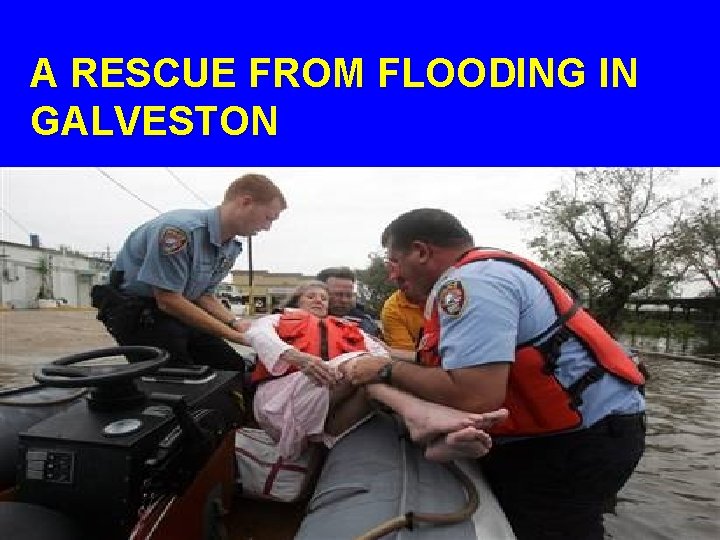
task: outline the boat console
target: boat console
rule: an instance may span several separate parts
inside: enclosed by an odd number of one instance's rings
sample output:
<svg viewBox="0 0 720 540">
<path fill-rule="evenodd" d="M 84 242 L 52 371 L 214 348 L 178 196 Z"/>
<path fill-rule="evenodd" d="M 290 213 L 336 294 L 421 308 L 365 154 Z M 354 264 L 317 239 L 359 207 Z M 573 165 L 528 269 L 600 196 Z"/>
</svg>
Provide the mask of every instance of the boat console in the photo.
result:
<svg viewBox="0 0 720 540">
<path fill-rule="evenodd" d="M 148 347 L 114 347 L 62 358 L 37 370 L 35 379 L 46 385 L 61 387 L 91 387 L 87 398 L 19 433 L 18 493 L 17 500 L 60 512 L 81 526 L 88 538 L 126 539 L 137 520 L 140 510 L 161 496 L 181 492 L 210 457 L 226 433 L 238 425 L 241 415 L 242 374 L 238 372 L 215 371 L 203 365 L 184 368 L 162 368 L 167 361 L 166 351 Z M 140 354 L 143 360 L 132 364 L 80 366 L 79 362 L 129 353 Z"/>
</svg>

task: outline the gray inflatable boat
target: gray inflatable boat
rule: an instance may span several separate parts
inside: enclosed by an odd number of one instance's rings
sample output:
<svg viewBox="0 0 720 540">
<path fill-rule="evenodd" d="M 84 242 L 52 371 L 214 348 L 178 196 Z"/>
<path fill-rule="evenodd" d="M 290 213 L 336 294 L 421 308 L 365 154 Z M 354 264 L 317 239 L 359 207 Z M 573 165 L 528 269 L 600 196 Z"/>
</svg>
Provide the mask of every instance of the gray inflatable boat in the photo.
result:
<svg viewBox="0 0 720 540">
<path fill-rule="evenodd" d="M 406 437 L 403 426 L 388 415 L 379 414 L 339 441 L 329 453 L 314 492 L 309 502 L 306 515 L 296 536 L 296 540 L 334 540 L 362 538 L 456 540 L 486 539 L 501 540 L 515 538 L 506 519 L 483 477 L 477 463 L 470 460 L 453 463 L 457 469 L 426 460 L 421 449 Z"/>
</svg>

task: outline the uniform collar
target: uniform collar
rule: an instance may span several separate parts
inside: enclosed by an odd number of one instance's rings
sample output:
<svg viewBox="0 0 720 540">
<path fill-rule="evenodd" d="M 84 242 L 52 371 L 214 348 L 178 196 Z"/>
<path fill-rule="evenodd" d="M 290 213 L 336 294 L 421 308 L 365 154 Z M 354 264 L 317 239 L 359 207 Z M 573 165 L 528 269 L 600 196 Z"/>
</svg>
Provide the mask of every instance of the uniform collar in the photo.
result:
<svg viewBox="0 0 720 540">
<path fill-rule="evenodd" d="M 220 230 L 220 210 L 219 206 L 209 209 L 207 214 L 209 237 L 211 243 L 221 248 L 222 244 Z"/>
</svg>

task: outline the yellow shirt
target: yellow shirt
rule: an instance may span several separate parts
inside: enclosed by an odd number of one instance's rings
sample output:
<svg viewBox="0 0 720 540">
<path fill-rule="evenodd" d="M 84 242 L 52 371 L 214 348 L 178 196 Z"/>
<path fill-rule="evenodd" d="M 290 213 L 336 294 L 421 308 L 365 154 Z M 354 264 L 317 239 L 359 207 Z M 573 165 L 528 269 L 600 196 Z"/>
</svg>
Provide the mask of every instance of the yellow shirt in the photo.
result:
<svg viewBox="0 0 720 540">
<path fill-rule="evenodd" d="M 401 290 L 397 290 L 386 300 L 381 311 L 382 330 L 384 339 L 388 346 L 399 349 L 408 350 L 414 350 L 419 334 L 424 322 L 423 308 L 410 302 Z"/>
</svg>

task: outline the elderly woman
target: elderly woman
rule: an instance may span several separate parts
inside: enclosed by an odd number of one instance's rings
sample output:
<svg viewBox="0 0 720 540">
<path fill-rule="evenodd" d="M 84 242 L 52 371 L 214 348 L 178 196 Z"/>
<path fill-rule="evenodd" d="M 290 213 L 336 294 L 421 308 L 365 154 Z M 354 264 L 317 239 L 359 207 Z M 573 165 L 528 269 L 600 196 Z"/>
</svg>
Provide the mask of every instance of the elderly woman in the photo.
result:
<svg viewBox="0 0 720 540">
<path fill-rule="evenodd" d="M 325 283 L 314 281 L 301 285 L 291 296 L 283 313 L 266 316 L 254 322 L 244 337 L 257 352 L 259 361 L 252 378 L 258 385 L 254 402 L 254 412 L 259 425 L 277 442 L 280 453 L 287 457 L 297 456 L 305 447 L 308 441 L 321 440 L 329 447 L 371 415 L 370 400 L 379 401 L 392 409 L 403 418 L 413 441 L 427 444 L 426 458 L 443 461 L 466 456 L 480 457 L 490 449 L 490 438 L 482 429 L 507 417 L 505 409 L 484 414 L 469 413 L 426 401 L 385 384 L 373 383 L 358 388 L 344 380 L 342 366 L 345 361 L 367 355 L 389 358 L 386 347 L 368 335 L 352 322 L 328 315 L 328 291 Z"/>
</svg>

